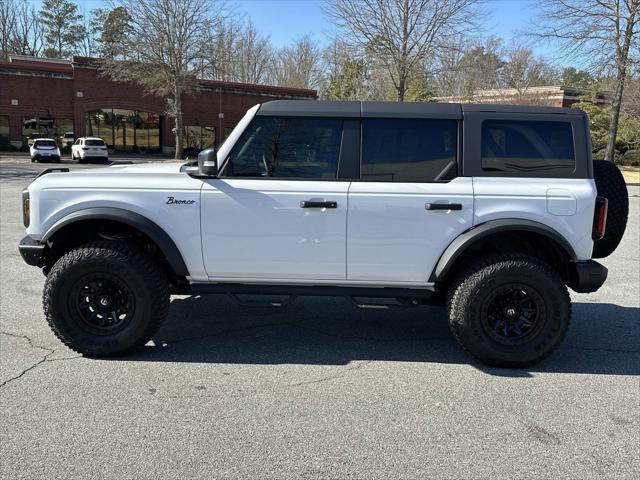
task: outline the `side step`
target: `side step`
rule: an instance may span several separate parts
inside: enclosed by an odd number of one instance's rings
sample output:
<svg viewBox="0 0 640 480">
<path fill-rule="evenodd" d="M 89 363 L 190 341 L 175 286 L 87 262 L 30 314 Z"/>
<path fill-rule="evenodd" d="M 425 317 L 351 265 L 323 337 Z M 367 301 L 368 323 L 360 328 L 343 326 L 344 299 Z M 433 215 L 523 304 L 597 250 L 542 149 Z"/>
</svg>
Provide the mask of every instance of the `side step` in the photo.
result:
<svg viewBox="0 0 640 480">
<path fill-rule="evenodd" d="M 228 294 L 238 305 L 250 307 L 265 307 L 284 308 L 288 306 L 299 296 L 324 296 L 345 297 L 349 303 L 358 308 L 365 309 L 399 310 L 415 306 L 435 303 L 434 292 L 427 289 L 360 287 L 342 287 L 318 285 L 273 285 L 208 283 L 197 283 L 189 285 L 184 294 Z M 259 299 L 246 298 L 251 296 L 263 297 Z"/>
</svg>

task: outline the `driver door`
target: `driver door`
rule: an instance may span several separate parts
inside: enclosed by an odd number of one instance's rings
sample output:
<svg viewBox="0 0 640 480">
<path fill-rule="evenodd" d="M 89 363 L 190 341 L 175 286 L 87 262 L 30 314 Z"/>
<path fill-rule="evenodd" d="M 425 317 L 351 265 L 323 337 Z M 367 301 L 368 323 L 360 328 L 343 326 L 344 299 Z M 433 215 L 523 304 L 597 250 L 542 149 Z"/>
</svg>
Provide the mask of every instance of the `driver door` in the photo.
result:
<svg viewBox="0 0 640 480">
<path fill-rule="evenodd" d="M 256 116 L 233 148 L 218 178 L 207 180 L 202 190 L 202 211 L 201 220 L 204 263 L 209 279 L 221 281 L 248 280 L 265 281 L 346 280 L 346 241 L 347 195 L 350 182 L 337 180 L 337 174 L 343 123 L 341 119 L 305 117 Z"/>
</svg>

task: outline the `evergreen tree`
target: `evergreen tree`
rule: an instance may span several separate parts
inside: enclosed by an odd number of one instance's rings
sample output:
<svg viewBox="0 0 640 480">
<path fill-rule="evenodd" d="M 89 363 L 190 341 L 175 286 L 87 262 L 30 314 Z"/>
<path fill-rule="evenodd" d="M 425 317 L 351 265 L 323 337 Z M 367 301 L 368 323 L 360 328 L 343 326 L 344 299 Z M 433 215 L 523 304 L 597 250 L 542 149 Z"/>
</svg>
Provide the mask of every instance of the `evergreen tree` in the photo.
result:
<svg viewBox="0 0 640 480">
<path fill-rule="evenodd" d="M 44 0 L 42 6 L 40 13 L 42 23 L 44 27 L 45 39 L 47 46 L 44 52 L 46 57 L 53 57 L 62 58 L 70 55 L 74 52 L 83 31 L 83 27 L 81 21 L 83 16 L 79 13 L 77 5 L 67 0 Z"/>
</svg>

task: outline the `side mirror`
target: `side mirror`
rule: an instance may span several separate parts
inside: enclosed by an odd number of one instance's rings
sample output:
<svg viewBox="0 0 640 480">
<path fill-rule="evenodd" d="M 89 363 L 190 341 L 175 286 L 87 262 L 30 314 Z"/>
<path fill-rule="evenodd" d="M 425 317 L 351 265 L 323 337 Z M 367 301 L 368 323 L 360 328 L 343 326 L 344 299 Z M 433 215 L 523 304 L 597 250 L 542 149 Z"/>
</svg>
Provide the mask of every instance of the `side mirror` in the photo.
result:
<svg viewBox="0 0 640 480">
<path fill-rule="evenodd" d="M 199 153 L 198 158 L 198 171 L 200 176 L 207 177 L 213 177 L 217 176 L 218 172 L 217 157 L 217 153 L 215 148 L 211 148 L 203 150 Z"/>
</svg>

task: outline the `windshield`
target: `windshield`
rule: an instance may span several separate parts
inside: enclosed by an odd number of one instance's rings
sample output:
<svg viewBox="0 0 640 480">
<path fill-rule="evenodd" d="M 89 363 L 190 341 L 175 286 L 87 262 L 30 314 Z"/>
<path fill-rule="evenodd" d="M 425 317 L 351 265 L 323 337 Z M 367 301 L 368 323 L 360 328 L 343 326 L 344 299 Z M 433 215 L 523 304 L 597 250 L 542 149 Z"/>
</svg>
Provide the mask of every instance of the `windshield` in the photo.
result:
<svg viewBox="0 0 640 480">
<path fill-rule="evenodd" d="M 99 139 L 87 139 L 89 140 L 85 140 L 85 145 L 90 146 L 104 146 L 105 144 L 103 140 Z"/>
<path fill-rule="evenodd" d="M 43 147 L 48 148 L 52 148 L 56 147 L 56 143 L 52 140 L 36 140 L 35 143 L 35 147 L 39 148 Z"/>
</svg>

